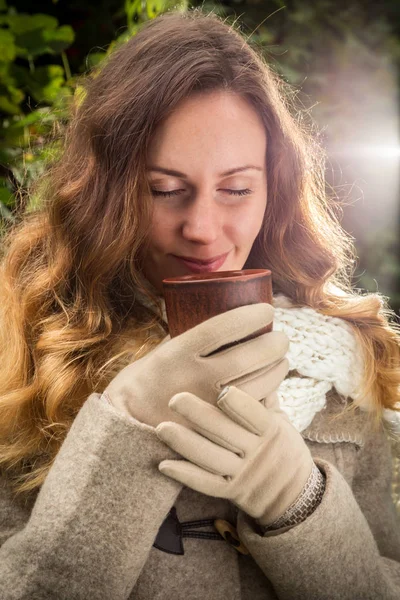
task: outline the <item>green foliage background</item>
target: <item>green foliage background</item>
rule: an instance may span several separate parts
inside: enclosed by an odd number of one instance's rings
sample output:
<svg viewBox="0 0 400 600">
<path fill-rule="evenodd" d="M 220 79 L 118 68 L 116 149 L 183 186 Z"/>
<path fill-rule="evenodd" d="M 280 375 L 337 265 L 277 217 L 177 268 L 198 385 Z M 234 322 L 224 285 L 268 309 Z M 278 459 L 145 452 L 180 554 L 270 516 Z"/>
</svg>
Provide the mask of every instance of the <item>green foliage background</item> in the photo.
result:
<svg viewBox="0 0 400 600">
<path fill-rule="evenodd" d="M 216 3 L 185 0 L 90 0 L 84 3 L 49 0 L 40 3 L 40 12 L 32 12 L 26 0 L 0 1 L 0 226 L 3 230 L 26 210 L 34 208 L 41 198 L 26 194 L 28 187 L 58 153 L 58 141 L 49 141 L 53 133 L 55 139 L 68 120 L 72 103 L 78 101 L 82 89 L 79 85 L 80 76 L 101 61 L 115 46 L 135 34 L 139 25 L 164 11 L 199 6 L 240 22 L 242 30 L 286 81 L 292 84 L 305 119 L 314 118 L 328 156 L 327 180 L 328 190 L 344 208 L 343 225 L 355 238 L 359 259 L 355 286 L 373 291 L 377 289 L 389 297 L 393 308 L 400 310 L 400 251 L 398 231 L 399 194 L 396 184 L 400 157 L 385 158 L 364 151 L 375 144 L 398 139 L 392 134 L 398 127 L 398 103 L 400 52 L 400 5 L 397 0 L 384 0 L 380 2 L 332 0 L 229 0 Z"/>
</svg>

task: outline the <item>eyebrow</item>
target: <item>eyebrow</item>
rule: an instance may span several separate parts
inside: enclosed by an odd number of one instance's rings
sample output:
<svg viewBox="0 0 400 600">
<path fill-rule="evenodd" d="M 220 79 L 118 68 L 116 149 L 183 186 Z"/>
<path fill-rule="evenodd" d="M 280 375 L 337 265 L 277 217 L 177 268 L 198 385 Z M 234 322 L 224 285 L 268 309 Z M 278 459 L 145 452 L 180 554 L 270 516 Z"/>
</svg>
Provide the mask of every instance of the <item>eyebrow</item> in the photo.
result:
<svg viewBox="0 0 400 600">
<path fill-rule="evenodd" d="M 189 178 L 185 174 L 178 171 L 154 165 L 155 166 L 150 166 L 146 169 L 149 171 L 157 172 L 185 179 Z M 265 170 L 261 167 L 253 165 L 246 165 L 244 166 L 238 167 L 230 169 L 229 170 L 219 174 L 219 177 L 224 177 L 248 170 L 254 170 L 261 171 Z"/>
</svg>

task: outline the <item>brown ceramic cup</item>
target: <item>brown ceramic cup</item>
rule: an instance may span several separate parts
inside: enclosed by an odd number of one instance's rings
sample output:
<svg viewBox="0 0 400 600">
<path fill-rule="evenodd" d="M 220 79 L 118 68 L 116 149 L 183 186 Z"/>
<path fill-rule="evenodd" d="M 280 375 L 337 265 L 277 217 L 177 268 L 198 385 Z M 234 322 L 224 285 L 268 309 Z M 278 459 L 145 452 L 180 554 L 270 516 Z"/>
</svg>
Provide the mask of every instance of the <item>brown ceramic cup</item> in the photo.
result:
<svg viewBox="0 0 400 600">
<path fill-rule="evenodd" d="M 163 279 L 163 288 L 170 335 L 174 337 L 212 317 L 240 306 L 254 304 L 263 302 L 272 304 L 272 279 L 271 270 L 257 269 L 249 270 L 221 271 Z M 267 326 L 245 339 L 250 339 L 272 330 L 272 323 Z"/>
</svg>

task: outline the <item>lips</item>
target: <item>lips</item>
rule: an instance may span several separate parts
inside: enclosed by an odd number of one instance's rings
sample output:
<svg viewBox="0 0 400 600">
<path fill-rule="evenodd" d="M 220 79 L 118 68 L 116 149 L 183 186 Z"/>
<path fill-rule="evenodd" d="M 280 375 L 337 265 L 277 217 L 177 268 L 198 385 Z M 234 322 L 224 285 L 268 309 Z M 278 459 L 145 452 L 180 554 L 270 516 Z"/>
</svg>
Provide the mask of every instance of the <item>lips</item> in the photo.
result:
<svg viewBox="0 0 400 600">
<path fill-rule="evenodd" d="M 218 270 L 223 264 L 228 256 L 229 252 L 209 259 L 200 259 L 192 257 L 185 257 L 181 256 L 173 255 L 179 262 L 189 268 L 190 271 L 195 272 L 210 272 Z"/>
<path fill-rule="evenodd" d="M 176 256 L 179 258 L 184 260 L 188 262 L 191 262 L 199 264 L 209 264 L 214 262 L 222 258 L 222 257 L 226 257 L 228 253 L 226 253 L 211 258 L 209 259 L 197 259 L 193 257 L 181 256 Z"/>
</svg>

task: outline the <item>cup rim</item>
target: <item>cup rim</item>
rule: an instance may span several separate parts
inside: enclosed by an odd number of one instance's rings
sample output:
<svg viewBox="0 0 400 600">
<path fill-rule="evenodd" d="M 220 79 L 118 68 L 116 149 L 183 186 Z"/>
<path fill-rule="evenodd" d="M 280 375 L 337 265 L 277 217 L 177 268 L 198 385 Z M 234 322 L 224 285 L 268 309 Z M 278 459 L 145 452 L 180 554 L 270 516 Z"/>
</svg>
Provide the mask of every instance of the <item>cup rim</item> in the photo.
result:
<svg viewBox="0 0 400 600">
<path fill-rule="evenodd" d="M 222 281 L 234 281 L 246 279 L 247 280 L 254 279 L 263 275 L 271 275 L 271 271 L 267 269 L 237 269 L 239 270 L 223 271 L 217 271 L 208 273 L 171 277 L 162 280 L 162 284 L 182 284 L 218 282 L 219 278 Z"/>
</svg>

